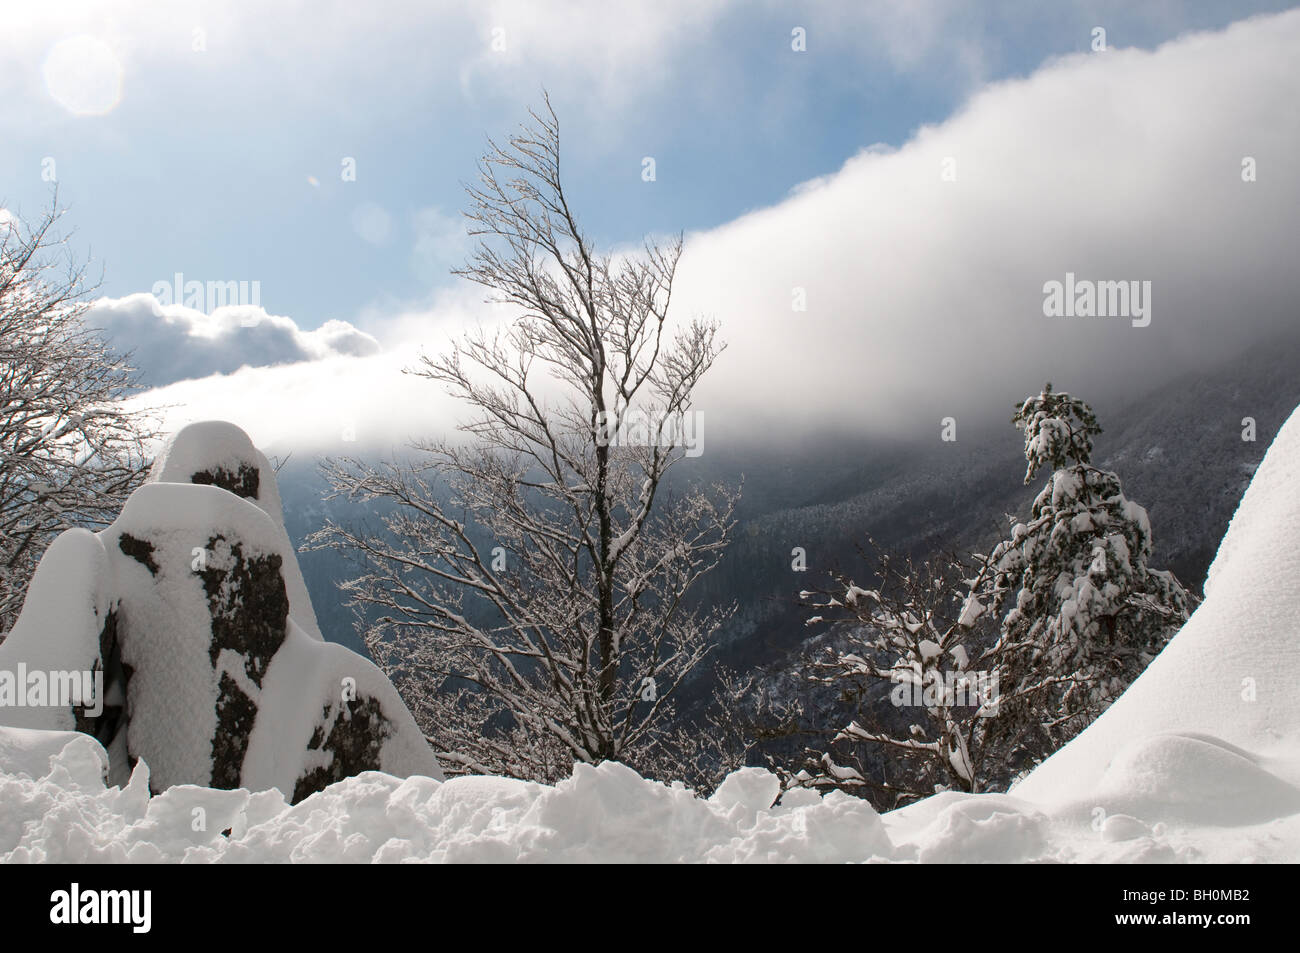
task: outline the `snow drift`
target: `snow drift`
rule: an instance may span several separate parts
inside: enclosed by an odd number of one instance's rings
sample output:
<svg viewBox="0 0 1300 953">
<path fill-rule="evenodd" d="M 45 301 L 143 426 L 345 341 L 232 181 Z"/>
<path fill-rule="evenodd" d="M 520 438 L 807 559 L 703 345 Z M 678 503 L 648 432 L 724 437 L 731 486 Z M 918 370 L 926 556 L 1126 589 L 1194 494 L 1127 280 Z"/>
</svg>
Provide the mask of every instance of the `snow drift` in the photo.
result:
<svg viewBox="0 0 1300 953">
<path fill-rule="evenodd" d="M 85 734 L 0 729 L 0 859 L 15 861 L 883 861 L 960 862 L 1083 861 L 1300 861 L 1300 710 L 1288 702 L 1300 677 L 1300 414 L 1298 410 L 1283 427 L 1243 499 L 1211 571 L 1206 600 L 1158 659 L 1102 717 L 1008 794 L 941 794 L 881 817 L 864 801 L 836 793 L 789 792 L 776 807 L 777 778 L 753 767 L 734 774 L 706 801 L 683 788 L 646 781 L 622 765 L 578 766 L 571 778 L 553 787 L 499 778 L 467 777 L 444 781 L 366 771 L 290 805 L 277 790 L 258 793 L 178 786 L 150 798 L 147 768 L 141 763 L 123 788 L 104 785 L 105 751 Z M 197 833 L 190 822 L 195 807 L 203 807 L 208 824 Z M 72 562 L 68 579 L 84 581 L 91 569 Z"/>
</svg>

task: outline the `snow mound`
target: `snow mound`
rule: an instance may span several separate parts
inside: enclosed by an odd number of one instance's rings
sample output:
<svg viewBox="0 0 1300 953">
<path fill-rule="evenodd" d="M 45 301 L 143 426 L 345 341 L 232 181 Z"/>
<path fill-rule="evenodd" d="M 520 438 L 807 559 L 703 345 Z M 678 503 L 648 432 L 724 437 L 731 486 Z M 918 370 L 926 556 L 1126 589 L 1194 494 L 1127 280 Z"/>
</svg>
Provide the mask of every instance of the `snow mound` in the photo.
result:
<svg viewBox="0 0 1300 953">
<path fill-rule="evenodd" d="M 1193 735 L 1164 734 L 1141 739 L 1123 748 L 1111 762 L 1096 787 L 1097 801 L 1154 820 L 1184 820 L 1207 823 L 1226 822 L 1237 824 L 1264 821 L 1300 812 L 1300 790 L 1267 771 L 1255 756 L 1213 738 Z"/>
<path fill-rule="evenodd" d="M 132 493 L 115 522 L 97 534 L 75 529 L 56 538 L 36 570 L 21 615 L 0 649 L 0 723 L 22 728 L 76 730 L 97 738 L 107 751 L 109 781 L 135 784 L 132 768 L 143 761 L 154 792 L 185 784 L 222 788 L 278 789 L 295 802 L 339 779 L 368 770 L 442 777 L 436 759 L 392 684 L 372 662 L 314 633 L 310 603 L 293 601 L 291 580 L 300 579 L 294 551 L 281 523 L 273 476 L 241 431 L 223 423 L 186 427 L 155 470 L 155 476 L 184 478 L 184 482 L 151 482 Z M 6 700 L 6 672 L 9 684 L 34 678 L 54 684 L 54 673 L 94 673 L 94 692 L 73 698 L 51 692 Z M 214 441 L 209 452 L 195 444 L 208 436 Z"/>
<path fill-rule="evenodd" d="M 460 777 L 444 782 L 417 776 L 403 780 L 377 771 L 364 773 L 332 786 L 291 807 L 277 792 L 223 791 L 180 785 L 150 798 L 146 767 L 138 766 L 126 787 L 105 789 L 99 781 L 103 752 L 86 736 L 59 734 L 65 745 L 54 753 L 53 739 L 29 732 L 24 741 L 0 745 L 0 862 L 629 862 L 853 861 L 888 856 L 892 849 L 878 817 L 866 802 L 840 794 L 796 798 L 793 804 L 774 807 L 748 795 L 772 789 L 773 776 L 753 768 L 732 776 L 728 795 L 704 801 L 684 788 L 646 781 L 622 765 L 577 766 L 571 778 L 553 787 L 502 778 Z"/>
<path fill-rule="evenodd" d="M 275 473 L 266 457 L 256 448 L 243 430 L 227 421 L 201 421 L 184 426 L 166 441 L 155 459 L 150 475 L 150 482 L 214 485 L 247 499 L 268 515 L 279 530 L 286 550 L 290 550 Z M 289 598 L 291 616 L 306 633 L 319 640 L 323 639 L 303 576 L 295 558 L 284 566 L 285 583 Z"/>
<path fill-rule="evenodd" d="M 107 632 L 114 604 L 104 580 L 112 573 L 108 557 L 98 536 L 84 529 L 71 529 L 61 534 L 50 544 L 30 582 L 24 604 L 42 607 L 39 613 L 33 611 L 28 622 L 23 622 L 23 613 L 0 647 L 0 723 L 18 727 L 72 730 L 79 727 L 72 707 L 27 707 L 3 696 L 5 675 L 17 681 L 20 663 L 33 672 L 85 672 L 101 666 L 101 634 Z"/>
</svg>

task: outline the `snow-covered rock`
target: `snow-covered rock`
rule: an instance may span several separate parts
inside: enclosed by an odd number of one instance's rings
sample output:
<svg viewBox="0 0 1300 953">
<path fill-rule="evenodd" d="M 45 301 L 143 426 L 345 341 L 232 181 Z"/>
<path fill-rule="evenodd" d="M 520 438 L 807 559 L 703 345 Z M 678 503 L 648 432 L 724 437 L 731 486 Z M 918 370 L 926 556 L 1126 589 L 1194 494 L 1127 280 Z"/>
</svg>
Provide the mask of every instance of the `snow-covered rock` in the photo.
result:
<svg viewBox="0 0 1300 953">
<path fill-rule="evenodd" d="M 285 526 L 275 471 L 242 429 L 226 421 L 205 421 L 191 424 L 177 431 L 165 444 L 155 459 L 150 476 L 151 482 L 184 483 L 218 486 L 252 502 L 269 516 L 282 535 L 286 551 L 291 549 Z M 295 559 L 285 563 L 282 569 L 290 605 L 290 615 L 307 634 L 318 640 L 323 639 L 299 565 Z"/>
<path fill-rule="evenodd" d="M 27 697 L 25 706 L 0 703 L 0 725 L 81 731 L 98 739 L 108 751 L 108 780 L 125 784 L 138 760 L 144 760 L 153 791 L 184 784 L 263 790 L 276 787 L 295 802 L 335 781 L 368 770 L 442 777 L 435 758 L 391 683 L 369 660 L 321 638 L 281 515 L 273 471 L 241 430 L 213 421 L 182 429 L 159 458 L 151 481 L 131 495 L 115 522 L 100 532 L 68 531 L 54 541 L 33 577 L 23 611 L 0 649 L 0 672 L 97 672 L 99 685 L 92 705 L 84 698 Z"/>
</svg>

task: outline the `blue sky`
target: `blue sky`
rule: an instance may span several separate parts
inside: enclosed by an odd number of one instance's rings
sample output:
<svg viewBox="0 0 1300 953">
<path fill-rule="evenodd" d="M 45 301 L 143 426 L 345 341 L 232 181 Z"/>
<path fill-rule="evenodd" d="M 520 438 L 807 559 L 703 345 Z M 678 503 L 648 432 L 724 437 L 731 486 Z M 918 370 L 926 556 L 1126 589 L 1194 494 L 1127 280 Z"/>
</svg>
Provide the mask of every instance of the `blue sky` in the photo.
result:
<svg viewBox="0 0 1300 953">
<path fill-rule="evenodd" d="M 14 4 L 4 18 L 21 22 L 4 43 L 0 203 L 30 214 L 49 200 L 41 162 L 52 156 L 77 247 L 104 266 L 103 294 L 116 297 L 146 290 L 178 271 L 198 280 L 258 280 L 263 307 L 311 329 L 334 317 L 366 327 L 396 302 L 418 302 L 454 281 L 462 181 L 470 177 L 485 136 L 507 133 L 545 85 L 552 93 L 565 136 L 568 186 L 591 234 L 604 243 L 636 242 L 646 232 L 705 230 L 781 200 L 797 184 L 832 172 L 873 142 L 900 146 L 922 125 L 941 122 L 990 81 L 1028 74 L 1053 56 L 1088 51 L 1093 27 L 1104 26 L 1110 46 L 1151 47 L 1191 29 L 1211 29 L 1284 3 L 1100 3 L 990 4 L 724 3 L 597 5 L 537 2 L 428 4 L 417 16 L 408 4 Z M 53 44 L 77 33 L 102 39 L 123 67 L 120 102 L 104 115 L 73 115 L 51 96 L 42 70 Z M 357 181 L 339 180 L 344 156 L 356 158 Z M 642 157 L 656 158 L 656 182 L 641 181 Z M 806 29 L 807 52 L 791 50 L 791 29 Z M 504 29 L 505 51 L 491 50 L 496 28 Z M 196 27 L 206 50 L 194 51 Z"/>
</svg>

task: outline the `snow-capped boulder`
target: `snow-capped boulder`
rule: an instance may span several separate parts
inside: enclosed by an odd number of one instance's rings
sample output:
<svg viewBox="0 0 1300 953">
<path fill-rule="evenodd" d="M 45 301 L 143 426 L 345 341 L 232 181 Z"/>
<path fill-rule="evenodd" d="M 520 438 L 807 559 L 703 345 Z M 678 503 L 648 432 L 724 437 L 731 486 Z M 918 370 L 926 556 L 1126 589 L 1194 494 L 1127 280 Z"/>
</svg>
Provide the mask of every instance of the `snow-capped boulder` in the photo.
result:
<svg viewBox="0 0 1300 953">
<path fill-rule="evenodd" d="M 285 546 L 289 546 L 274 469 L 242 429 L 226 421 L 202 421 L 185 426 L 169 439 L 155 459 L 150 476 L 150 482 L 183 483 L 217 486 L 250 501 L 268 515 L 284 537 Z M 307 634 L 319 640 L 323 640 L 301 571 L 295 559 L 282 566 L 290 605 L 290 615 Z"/>
<path fill-rule="evenodd" d="M 58 704 L 50 691 L 47 704 L 0 705 L 0 723 L 28 728 L 75 729 L 95 736 L 109 752 L 110 781 L 124 783 L 138 759 L 147 762 L 154 791 L 180 784 L 260 790 L 276 787 L 295 801 L 362 770 L 441 777 L 435 757 L 389 680 L 368 659 L 322 639 L 284 526 L 273 472 L 242 431 L 226 423 L 193 424 L 176 435 L 154 468 L 153 481 L 131 495 L 117 519 L 100 533 L 70 530 L 53 543 L 33 577 L 22 613 L 0 650 L 0 672 L 97 672 L 92 704 Z"/>
</svg>

